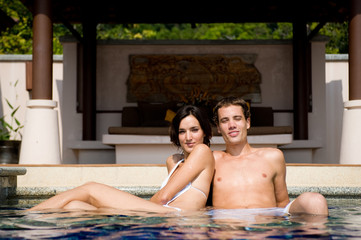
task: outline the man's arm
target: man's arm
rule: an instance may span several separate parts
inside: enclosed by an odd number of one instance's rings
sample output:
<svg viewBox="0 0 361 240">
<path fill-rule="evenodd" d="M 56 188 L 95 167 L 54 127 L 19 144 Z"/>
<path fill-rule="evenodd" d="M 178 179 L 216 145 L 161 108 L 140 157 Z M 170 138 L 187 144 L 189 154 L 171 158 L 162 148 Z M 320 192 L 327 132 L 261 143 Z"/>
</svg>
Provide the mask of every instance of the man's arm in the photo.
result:
<svg viewBox="0 0 361 240">
<path fill-rule="evenodd" d="M 276 206 L 279 207 L 284 207 L 289 203 L 289 199 L 286 182 L 286 166 L 284 157 L 283 153 L 280 150 L 276 149 L 275 150 L 273 154 L 273 163 L 275 164 L 276 174 L 274 180 L 274 190 L 276 202 Z"/>
</svg>

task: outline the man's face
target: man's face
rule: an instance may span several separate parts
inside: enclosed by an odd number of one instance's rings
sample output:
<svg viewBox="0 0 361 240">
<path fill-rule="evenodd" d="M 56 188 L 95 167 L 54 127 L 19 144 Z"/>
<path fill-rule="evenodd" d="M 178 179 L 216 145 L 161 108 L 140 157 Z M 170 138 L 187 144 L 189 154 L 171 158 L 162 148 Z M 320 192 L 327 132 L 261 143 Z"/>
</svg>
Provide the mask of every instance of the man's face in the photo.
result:
<svg viewBox="0 0 361 240">
<path fill-rule="evenodd" d="M 230 105 L 232 106 L 223 107 L 218 110 L 219 123 L 218 124 L 218 132 L 221 133 L 226 143 L 242 143 L 247 141 L 247 130 L 250 126 L 250 119 L 245 119 L 242 107 L 237 105 Z"/>
</svg>

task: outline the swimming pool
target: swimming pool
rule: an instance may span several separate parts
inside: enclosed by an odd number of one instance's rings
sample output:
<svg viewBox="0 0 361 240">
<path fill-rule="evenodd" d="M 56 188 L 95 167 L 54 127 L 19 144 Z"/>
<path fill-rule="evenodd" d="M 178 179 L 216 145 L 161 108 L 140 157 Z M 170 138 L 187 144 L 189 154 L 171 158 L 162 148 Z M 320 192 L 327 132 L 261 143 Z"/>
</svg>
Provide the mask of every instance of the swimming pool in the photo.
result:
<svg viewBox="0 0 361 240">
<path fill-rule="evenodd" d="M 268 215 L 267 211 L 261 214 L 245 210 L 233 210 L 221 211 L 209 209 L 203 211 L 188 213 L 177 213 L 161 214 L 145 212 L 123 211 L 96 212 L 92 211 L 46 211 L 29 213 L 22 211 L 38 203 L 34 201 L 23 201 L 14 200 L 3 203 L 0 209 L 0 239 L 126 239 L 264 239 L 268 238 L 283 239 L 317 238 L 322 239 L 361 239 L 361 199 L 328 199 L 330 213 L 330 217 L 316 216 L 278 216 Z"/>
</svg>

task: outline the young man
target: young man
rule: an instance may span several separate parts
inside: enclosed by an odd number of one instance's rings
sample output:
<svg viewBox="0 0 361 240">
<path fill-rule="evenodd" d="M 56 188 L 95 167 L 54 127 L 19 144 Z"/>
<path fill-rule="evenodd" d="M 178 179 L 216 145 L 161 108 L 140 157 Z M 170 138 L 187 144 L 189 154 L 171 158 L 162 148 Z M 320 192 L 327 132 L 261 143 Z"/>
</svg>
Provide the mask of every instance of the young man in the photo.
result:
<svg viewBox="0 0 361 240">
<path fill-rule="evenodd" d="M 294 201 L 290 202 L 285 179 L 286 175 L 286 167 L 283 153 L 279 149 L 273 148 L 254 148 L 250 146 L 247 140 L 247 131 L 250 127 L 250 113 L 249 108 L 246 102 L 239 98 L 229 97 L 221 100 L 216 106 L 214 110 L 215 116 L 215 120 L 218 130 L 222 135 L 226 144 L 226 151 L 214 151 L 215 163 L 215 173 L 213 181 L 213 206 L 217 208 L 270 208 L 275 207 L 284 208 L 284 213 L 301 213 L 323 215 L 328 215 L 328 208 L 326 199 L 320 193 L 304 193 L 297 197 Z"/>
</svg>

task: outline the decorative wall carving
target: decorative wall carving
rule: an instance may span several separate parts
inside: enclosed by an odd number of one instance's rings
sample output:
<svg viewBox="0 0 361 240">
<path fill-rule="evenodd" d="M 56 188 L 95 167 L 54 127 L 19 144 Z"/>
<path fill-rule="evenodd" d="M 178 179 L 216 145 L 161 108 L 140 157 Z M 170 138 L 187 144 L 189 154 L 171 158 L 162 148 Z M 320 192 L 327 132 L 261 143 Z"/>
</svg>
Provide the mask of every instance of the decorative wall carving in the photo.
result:
<svg viewBox="0 0 361 240">
<path fill-rule="evenodd" d="M 256 59 L 256 54 L 221 55 L 219 54 L 199 55 L 160 55 L 130 55 L 130 73 L 127 84 L 127 102 L 145 101 L 150 102 L 159 102 L 180 101 L 182 96 L 187 96 L 196 89 L 200 89 L 215 100 L 225 96 L 240 96 L 253 102 L 261 102 L 261 93 L 260 89 L 261 75 L 257 68 L 253 65 Z"/>
</svg>

